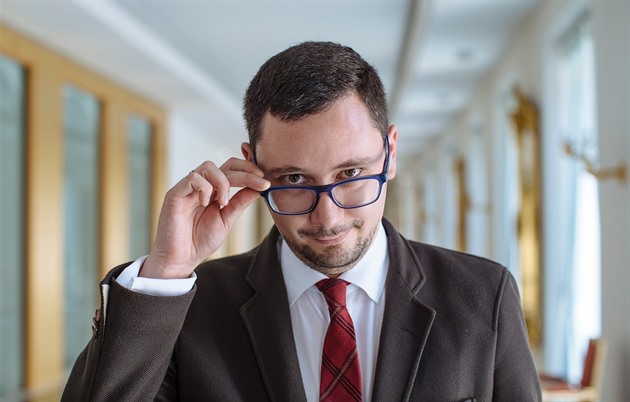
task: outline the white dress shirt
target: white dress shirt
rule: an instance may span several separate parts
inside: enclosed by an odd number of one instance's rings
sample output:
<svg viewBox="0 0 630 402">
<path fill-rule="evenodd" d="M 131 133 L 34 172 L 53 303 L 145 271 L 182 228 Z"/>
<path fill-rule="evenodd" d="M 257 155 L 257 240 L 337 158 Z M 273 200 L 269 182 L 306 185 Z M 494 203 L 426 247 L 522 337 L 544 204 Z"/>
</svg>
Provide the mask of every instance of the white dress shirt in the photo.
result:
<svg viewBox="0 0 630 402">
<path fill-rule="evenodd" d="M 387 245 L 386 235 L 383 226 L 379 225 L 373 242 L 366 253 L 352 269 L 339 276 L 351 284 L 347 286 L 346 305 L 354 324 L 363 388 L 363 400 L 367 401 L 371 400 L 385 301 L 384 288 L 388 266 Z M 308 401 L 319 401 L 322 350 L 325 336 L 330 319 L 327 304 L 323 295 L 315 285 L 320 280 L 328 277 L 308 267 L 294 255 L 284 241 L 281 250 L 281 266 L 289 300 L 292 326 L 305 393 Z"/>
<path fill-rule="evenodd" d="M 320 280 L 328 277 L 312 269 L 300 261 L 281 238 L 279 248 L 282 270 L 290 306 L 291 320 L 301 374 L 306 395 L 308 401 L 319 401 L 321 359 L 325 334 L 330 320 L 327 304 L 323 295 L 314 285 Z M 354 324 L 363 388 L 363 400 L 371 400 L 385 302 L 384 287 L 388 268 L 387 241 L 385 231 L 381 223 L 377 229 L 374 240 L 367 252 L 352 269 L 339 276 L 351 284 L 347 286 L 346 305 Z M 138 277 L 139 271 L 146 257 L 141 257 L 128 266 L 116 279 L 118 283 L 127 288 L 138 292 L 160 296 L 175 296 L 184 294 L 191 290 L 196 279 L 194 271 L 190 278 L 164 280 Z"/>
<path fill-rule="evenodd" d="M 147 255 L 139 258 L 123 270 L 116 279 L 119 284 L 131 290 L 146 294 L 158 296 L 177 296 L 185 294 L 191 290 L 196 280 L 196 275 L 193 271 L 189 278 L 177 279 L 159 279 L 143 277 L 139 277 L 139 271 L 147 257 Z"/>
</svg>

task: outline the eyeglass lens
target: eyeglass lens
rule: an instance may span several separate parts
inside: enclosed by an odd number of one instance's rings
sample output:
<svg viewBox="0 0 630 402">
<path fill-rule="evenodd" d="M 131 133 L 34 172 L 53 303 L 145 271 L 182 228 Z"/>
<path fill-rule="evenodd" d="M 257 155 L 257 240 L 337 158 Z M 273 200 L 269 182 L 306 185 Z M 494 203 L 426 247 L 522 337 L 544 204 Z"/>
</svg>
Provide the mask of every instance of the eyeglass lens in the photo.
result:
<svg viewBox="0 0 630 402">
<path fill-rule="evenodd" d="M 364 178 L 340 183 L 332 189 L 332 198 L 339 206 L 346 207 L 359 207 L 373 202 L 379 197 L 381 183 L 378 178 Z M 315 190 L 311 189 L 289 188 L 273 190 L 268 194 L 269 201 L 273 209 L 279 212 L 290 213 L 295 213 L 307 211 L 313 207 L 317 201 L 317 194 Z"/>
</svg>

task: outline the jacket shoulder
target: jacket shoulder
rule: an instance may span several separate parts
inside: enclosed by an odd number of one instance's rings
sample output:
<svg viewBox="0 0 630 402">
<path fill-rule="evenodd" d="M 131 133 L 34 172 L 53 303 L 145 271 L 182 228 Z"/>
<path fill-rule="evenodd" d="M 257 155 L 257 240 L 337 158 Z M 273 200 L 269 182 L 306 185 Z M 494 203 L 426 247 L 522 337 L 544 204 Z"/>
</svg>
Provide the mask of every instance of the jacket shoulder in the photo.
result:
<svg viewBox="0 0 630 402">
<path fill-rule="evenodd" d="M 506 267 L 494 261 L 487 258 L 437 246 L 409 240 L 409 244 L 423 265 L 424 270 L 439 269 L 443 271 L 462 271 L 461 273 L 473 272 L 478 275 L 503 276 L 508 271 Z"/>
<path fill-rule="evenodd" d="M 439 310 L 451 312 L 446 315 L 452 318 L 456 316 L 465 320 L 482 320 L 487 328 L 495 328 L 500 305 L 507 287 L 514 287 L 514 294 L 518 297 L 515 280 L 506 267 L 489 259 L 439 247 L 416 242 L 409 242 L 417 257 L 424 275 L 424 284 L 418 295 L 428 304 L 434 306 Z"/>
</svg>

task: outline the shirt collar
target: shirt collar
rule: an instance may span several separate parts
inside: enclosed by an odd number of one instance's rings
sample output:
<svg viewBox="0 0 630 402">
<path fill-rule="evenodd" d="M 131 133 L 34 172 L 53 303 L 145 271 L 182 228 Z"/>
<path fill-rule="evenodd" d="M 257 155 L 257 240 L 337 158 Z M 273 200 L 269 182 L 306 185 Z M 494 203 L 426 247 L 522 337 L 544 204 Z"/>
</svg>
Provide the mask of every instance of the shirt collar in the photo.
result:
<svg viewBox="0 0 630 402">
<path fill-rule="evenodd" d="M 377 304 L 383 293 L 388 266 L 387 239 L 383 225 L 379 224 L 373 241 L 366 253 L 353 268 L 339 276 L 351 284 L 348 288 L 348 293 L 353 291 L 353 285 L 363 290 Z M 285 242 L 281 240 L 280 253 L 281 266 L 290 306 L 308 289 L 322 279 L 326 280 L 327 276 L 307 266 L 295 255 Z"/>
</svg>

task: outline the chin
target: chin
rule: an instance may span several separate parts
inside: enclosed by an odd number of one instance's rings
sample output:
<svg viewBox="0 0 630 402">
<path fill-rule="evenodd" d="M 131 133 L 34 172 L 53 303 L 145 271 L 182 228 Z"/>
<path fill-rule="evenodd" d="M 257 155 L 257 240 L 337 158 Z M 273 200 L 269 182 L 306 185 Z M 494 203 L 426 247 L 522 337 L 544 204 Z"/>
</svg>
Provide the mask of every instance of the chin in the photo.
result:
<svg viewBox="0 0 630 402">
<path fill-rule="evenodd" d="M 360 237 L 350 242 L 348 238 L 345 244 L 337 244 L 324 247 L 321 251 L 317 251 L 310 246 L 304 243 L 297 244 L 287 241 L 287 243 L 291 249 L 305 264 L 314 269 L 327 275 L 338 275 L 352 268 L 363 256 L 366 252 L 371 242 L 373 235 L 368 238 Z"/>
</svg>

